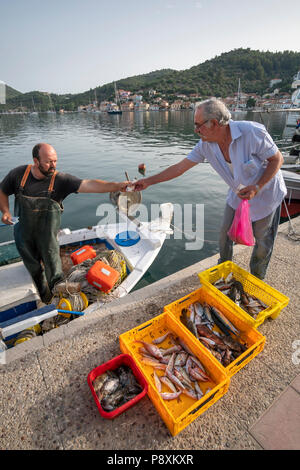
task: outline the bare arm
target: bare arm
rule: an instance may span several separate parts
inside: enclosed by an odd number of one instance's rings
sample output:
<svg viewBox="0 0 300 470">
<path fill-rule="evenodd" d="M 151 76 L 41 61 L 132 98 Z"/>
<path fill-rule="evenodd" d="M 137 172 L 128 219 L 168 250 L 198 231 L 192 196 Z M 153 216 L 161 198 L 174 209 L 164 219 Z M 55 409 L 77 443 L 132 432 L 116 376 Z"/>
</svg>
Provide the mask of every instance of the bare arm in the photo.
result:
<svg viewBox="0 0 300 470">
<path fill-rule="evenodd" d="M 119 183 L 113 182 L 109 182 L 97 179 L 86 179 L 81 182 L 81 183 L 78 190 L 79 193 L 105 193 L 119 191 L 123 192 L 127 190 L 126 189 L 128 182 L 123 182 Z"/>
<path fill-rule="evenodd" d="M 198 164 L 195 163 L 186 158 L 183 159 L 183 160 L 169 167 L 165 170 L 157 174 L 150 177 L 146 178 L 140 180 L 135 183 L 135 190 L 138 191 L 145 189 L 149 186 L 155 184 L 170 180 L 175 178 L 181 175 L 194 166 Z"/>
<path fill-rule="evenodd" d="M 2 222 L 9 225 L 12 225 L 12 216 L 9 209 L 9 199 L 7 195 L 1 190 L 0 191 L 0 210 L 2 213 Z"/>
<path fill-rule="evenodd" d="M 284 160 L 282 155 L 280 151 L 279 151 L 274 155 L 266 160 L 268 160 L 268 164 L 261 178 L 257 181 L 256 185 L 250 185 L 242 189 L 237 195 L 242 199 L 246 199 L 251 200 L 258 192 L 264 186 L 274 177 L 279 170 L 282 165 Z M 259 189 L 255 186 L 258 185 Z"/>
</svg>

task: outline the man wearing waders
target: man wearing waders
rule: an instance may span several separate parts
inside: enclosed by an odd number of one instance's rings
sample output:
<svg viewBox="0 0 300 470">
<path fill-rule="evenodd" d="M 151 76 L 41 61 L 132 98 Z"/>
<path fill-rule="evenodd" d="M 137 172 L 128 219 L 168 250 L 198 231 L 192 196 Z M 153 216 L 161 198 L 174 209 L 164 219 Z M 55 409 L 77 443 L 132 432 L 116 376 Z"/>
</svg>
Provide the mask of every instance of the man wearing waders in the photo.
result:
<svg viewBox="0 0 300 470">
<path fill-rule="evenodd" d="M 42 301 L 49 302 L 51 298 L 51 292 L 55 284 L 63 278 L 59 246 L 57 237 L 61 222 L 61 216 L 63 209 L 62 201 L 71 193 L 102 193 L 126 190 L 127 182 L 121 183 L 108 182 L 97 179 L 86 179 L 82 180 L 74 176 L 56 171 L 57 157 L 56 151 L 50 144 L 40 143 L 35 146 L 32 152 L 34 164 L 20 166 L 10 171 L 0 184 L 0 209 L 3 215 L 2 222 L 9 225 L 13 224 L 9 206 L 9 196 L 15 194 L 15 216 L 19 216 L 19 221 L 14 227 L 14 235 L 17 248 L 23 260 L 25 266 L 31 275 L 37 287 Z"/>
</svg>

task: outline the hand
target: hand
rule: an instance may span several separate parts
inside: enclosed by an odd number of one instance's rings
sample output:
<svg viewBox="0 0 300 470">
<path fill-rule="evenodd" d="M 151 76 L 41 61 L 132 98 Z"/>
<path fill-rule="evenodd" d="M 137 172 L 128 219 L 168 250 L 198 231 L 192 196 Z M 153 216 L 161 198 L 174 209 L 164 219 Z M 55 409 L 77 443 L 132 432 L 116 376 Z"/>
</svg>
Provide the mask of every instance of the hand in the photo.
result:
<svg viewBox="0 0 300 470">
<path fill-rule="evenodd" d="M 134 185 L 134 191 L 141 191 L 146 189 L 146 188 L 151 184 L 147 183 L 147 179 L 141 179 L 137 181 L 136 181 Z"/>
<path fill-rule="evenodd" d="M 258 192 L 256 185 L 249 185 L 239 191 L 237 195 L 242 199 L 245 199 L 250 200 L 254 198 Z"/>
<path fill-rule="evenodd" d="M 1 220 L 2 220 L 3 223 L 9 225 L 13 225 L 11 213 L 10 215 L 10 212 L 4 212 Z"/>
<path fill-rule="evenodd" d="M 128 181 L 126 181 L 124 182 L 116 183 L 116 187 L 115 191 L 125 192 L 127 187 L 132 185 L 132 183 Z"/>
</svg>

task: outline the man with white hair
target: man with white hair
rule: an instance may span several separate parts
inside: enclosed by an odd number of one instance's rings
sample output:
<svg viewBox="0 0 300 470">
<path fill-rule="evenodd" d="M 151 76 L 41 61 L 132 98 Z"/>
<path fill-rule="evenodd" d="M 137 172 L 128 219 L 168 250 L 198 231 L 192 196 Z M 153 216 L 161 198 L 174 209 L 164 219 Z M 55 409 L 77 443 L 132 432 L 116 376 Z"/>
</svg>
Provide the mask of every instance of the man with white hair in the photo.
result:
<svg viewBox="0 0 300 470">
<path fill-rule="evenodd" d="M 219 240 L 220 256 L 219 263 L 232 259 L 233 251 L 233 243 L 227 234 L 241 199 L 249 200 L 251 218 L 255 243 L 250 262 L 251 273 L 259 278 L 264 279 L 271 256 L 280 218 L 281 203 L 287 192 L 280 169 L 283 162 L 282 155 L 263 125 L 256 122 L 231 120 L 231 114 L 222 101 L 214 98 L 200 102 L 196 105 L 194 117 L 195 132 L 200 136 L 200 140 L 187 157 L 158 174 L 138 181 L 135 185 L 135 191 L 143 190 L 151 185 L 170 180 L 179 176 L 199 163 L 203 163 L 206 159 L 229 186 L 223 221 Z"/>
</svg>

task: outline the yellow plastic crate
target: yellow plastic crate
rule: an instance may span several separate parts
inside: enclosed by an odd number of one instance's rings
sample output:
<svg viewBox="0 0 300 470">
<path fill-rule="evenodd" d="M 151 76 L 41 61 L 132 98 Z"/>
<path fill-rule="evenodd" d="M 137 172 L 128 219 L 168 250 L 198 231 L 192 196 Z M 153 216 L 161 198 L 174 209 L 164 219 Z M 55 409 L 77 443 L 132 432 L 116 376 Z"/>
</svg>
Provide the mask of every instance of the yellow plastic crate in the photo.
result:
<svg viewBox="0 0 300 470">
<path fill-rule="evenodd" d="M 193 334 L 183 325 L 180 319 L 181 312 L 183 308 L 188 308 L 188 306 L 196 302 L 204 303 L 204 302 L 220 310 L 228 319 L 240 332 L 240 339 L 243 344 L 247 344 L 248 348 L 226 367 L 220 364 L 227 375 L 231 377 L 235 374 L 248 363 L 263 350 L 265 344 L 266 338 L 249 324 L 249 322 L 239 316 L 239 313 L 226 304 L 222 299 L 209 292 L 205 286 L 194 291 L 182 298 L 164 307 L 164 311 L 168 312 L 175 317 L 185 330 L 187 335 L 195 338 Z M 220 332 L 221 330 L 215 325 L 214 331 Z M 210 355 L 212 354 L 207 350 Z"/>
<path fill-rule="evenodd" d="M 139 326 L 123 334 L 119 337 L 121 351 L 132 356 L 138 367 L 143 374 L 148 383 L 148 395 L 173 436 L 177 434 L 211 406 L 227 392 L 230 381 L 219 362 L 212 356 L 208 352 L 195 338 L 191 338 L 176 320 L 167 312 L 166 312 Z M 176 336 L 180 337 L 201 362 L 212 379 L 212 381 L 206 382 L 201 382 L 201 386 L 204 396 L 199 400 L 195 400 L 185 395 L 181 394 L 177 399 L 170 401 L 163 400 L 155 386 L 154 381 L 153 367 L 145 364 L 141 362 L 141 355 L 138 350 L 142 345 L 134 341 L 141 340 L 150 343 L 155 339 L 163 335 L 168 331 L 170 331 Z M 174 345 L 168 337 L 158 346 L 166 349 Z M 155 370 L 158 375 L 163 375 L 165 371 Z M 163 384 L 163 391 L 168 391 L 166 387 Z M 211 390 L 206 393 L 209 388 Z"/>
<path fill-rule="evenodd" d="M 207 287 L 215 295 L 222 299 L 232 307 L 236 307 L 241 316 L 246 319 L 255 329 L 264 322 L 266 318 L 270 317 L 273 319 L 277 318 L 283 308 L 287 306 L 289 302 L 289 298 L 253 275 L 241 268 L 231 261 L 227 261 L 216 266 L 197 274 L 202 285 Z M 269 307 L 260 312 L 255 319 L 241 308 L 236 305 L 231 299 L 212 285 L 222 277 L 226 278 L 231 272 L 236 280 L 242 283 L 245 292 L 256 297 Z"/>
</svg>

